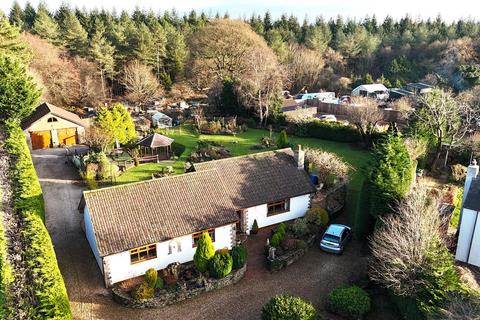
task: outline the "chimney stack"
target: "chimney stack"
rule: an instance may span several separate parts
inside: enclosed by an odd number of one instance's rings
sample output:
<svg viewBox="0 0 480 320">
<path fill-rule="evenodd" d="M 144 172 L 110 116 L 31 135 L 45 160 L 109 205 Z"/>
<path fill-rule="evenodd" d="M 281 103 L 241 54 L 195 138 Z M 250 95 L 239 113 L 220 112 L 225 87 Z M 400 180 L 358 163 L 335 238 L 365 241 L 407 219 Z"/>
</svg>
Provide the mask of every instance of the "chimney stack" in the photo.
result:
<svg viewBox="0 0 480 320">
<path fill-rule="evenodd" d="M 305 160 L 305 151 L 303 150 L 302 149 L 301 145 L 297 145 L 297 149 L 295 150 L 294 155 L 295 161 L 297 165 L 297 168 L 300 169 L 304 170 Z"/>
</svg>

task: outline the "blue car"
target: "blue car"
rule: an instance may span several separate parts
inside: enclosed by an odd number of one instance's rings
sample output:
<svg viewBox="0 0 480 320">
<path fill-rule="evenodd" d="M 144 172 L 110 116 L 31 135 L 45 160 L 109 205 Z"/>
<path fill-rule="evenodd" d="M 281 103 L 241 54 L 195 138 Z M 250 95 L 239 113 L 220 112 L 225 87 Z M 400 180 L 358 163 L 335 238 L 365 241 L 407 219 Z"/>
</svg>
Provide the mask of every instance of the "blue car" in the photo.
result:
<svg viewBox="0 0 480 320">
<path fill-rule="evenodd" d="M 320 248 L 324 251 L 331 253 L 338 254 L 342 254 L 344 250 L 346 243 L 351 239 L 352 233 L 351 228 L 347 226 L 340 224 L 331 224 L 327 229 L 324 234 L 320 243 Z"/>
</svg>

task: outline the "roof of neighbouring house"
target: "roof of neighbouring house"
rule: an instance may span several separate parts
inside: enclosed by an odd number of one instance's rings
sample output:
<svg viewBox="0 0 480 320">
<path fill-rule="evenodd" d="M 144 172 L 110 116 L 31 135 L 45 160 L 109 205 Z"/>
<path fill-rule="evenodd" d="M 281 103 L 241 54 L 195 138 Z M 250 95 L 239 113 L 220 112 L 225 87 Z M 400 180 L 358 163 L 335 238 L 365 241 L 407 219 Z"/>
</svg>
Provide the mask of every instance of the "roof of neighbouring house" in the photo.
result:
<svg viewBox="0 0 480 320">
<path fill-rule="evenodd" d="M 153 148 L 169 146 L 173 143 L 174 139 L 165 136 L 157 133 L 153 133 L 153 134 L 148 135 L 137 142 L 137 145 L 141 145 L 141 146 Z"/>
<path fill-rule="evenodd" d="M 49 114 L 56 116 L 76 124 L 84 127 L 88 127 L 88 123 L 84 121 L 77 115 L 64 109 L 55 106 L 51 104 L 45 102 L 38 106 L 34 112 L 22 122 L 22 129 L 25 130 L 27 129 L 37 121 Z"/>
<path fill-rule="evenodd" d="M 425 89 L 429 89 L 433 88 L 433 86 L 420 82 L 416 82 L 418 83 L 409 83 L 408 82 L 407 87 L 412 87 L 420 90 Z"/>
<path fill-rule="evenodd" d="M 239 208 L 247 208 L 275 201 L 312 193 L 316 191 L 308 175 L 305 170 L 298 169 L 294 159 L 293 151 L 289 148 L 274 151 L 270 151 L 249 155 L 193 164 L 196 171 L 202 171 L 216 169 L 221 173 L 221 177 L 226 187 L 227 192 L 235 205 Z"/>
<path fill-rule="evenodd" d="M 206 170 L 130 184 L 84 192 L 83 204 L 87 206 L 92 223 L 98 249 L 101 257 L 121 252 L 145 245 L 164 241 L 210 228 L 221 226 L 236 222 L 238 218 L 236 208 L 227 194 L 226 189 L 218 171 L 214 170 Z"/>
<path fill-rule="evenodd" d="M 352 90 L 352 92 L 360 90 L 364 90 L 368 92 L 384 91 L 388 91 L 388 89 L 382 84 L 379 83 L 375 84 L 367 84 L 361 85 Z"/>
<path fill-rule="evenodd" d="M 465 200 L 464 207 L 465 208 L 477 211 L 480 211 L 480 178 L 474 178 L 472 181 Z"/>
</svg>

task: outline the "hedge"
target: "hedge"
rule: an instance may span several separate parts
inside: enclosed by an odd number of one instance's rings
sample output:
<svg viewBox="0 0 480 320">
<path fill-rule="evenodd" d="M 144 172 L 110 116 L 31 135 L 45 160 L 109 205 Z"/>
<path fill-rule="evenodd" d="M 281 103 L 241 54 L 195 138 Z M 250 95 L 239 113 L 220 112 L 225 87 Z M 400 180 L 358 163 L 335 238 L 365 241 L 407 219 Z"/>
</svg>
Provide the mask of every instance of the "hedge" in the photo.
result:
<svg viewBox="0 0 480 320">
<path fill-rule="evenodd" d="M 5 144 L 6 150 L 11 158 L 11 174 L 13 181 L 14 208 L 23 220 L 23 226 L 22 235 L 25 239 L 26 245 L 24 249 L 23 258 L 27 263 L 31 279 L 31 290 L 39 303 L 34 307 L 34 319 L 41 319 L 51 318 L 60 319 L 72 319 L 66 288 L 58 266 L 52 242 L 44 223 L 44 208 L 42 192 L 40 185 L 23 132 L 17 123 L 9 122 L 6 127 L 8 136 Z"/>
<path fill-rule="evenodd" d="M 298 124 L 295 131 L 295 135 L 300 136 L 307 136 L 321 139 L 334 141 L 341 142 L 360 142 L 362 139 L 358 131 L 355 127 L 349 125 L 345 125 L 333 122 L 329 122 L 318 120 L 313 120 Z"/>
<path fill-rule="evenodd" d="M 345 286 L 334 289 L 330 292 L 328 296 L 328 305 L 329 309 L 333 312 L 349 319 L 361 319 L 370 311 L 371 307 L 371 299 L 365 291 L 359 287 L 353 286 L 349 287 Z"/>
<path fill-rule="evenodd" d="M 13 278 L 11 267 L 8 261 L 7 256 L 7 247 L 5 235 L 5 231 L 3 227 L 3 223 L 0 223 L 0 319 L 8 319 L 8 309 L 6 305 L 6 298 L 5 293 L 7 289 L 14 279 Z M 3 220 L 2 207 L 2 203 L 0 200 L 0 218 Z M 0 199 L 3 197 L 2 190 L 0 190 Z"/>
</svg>

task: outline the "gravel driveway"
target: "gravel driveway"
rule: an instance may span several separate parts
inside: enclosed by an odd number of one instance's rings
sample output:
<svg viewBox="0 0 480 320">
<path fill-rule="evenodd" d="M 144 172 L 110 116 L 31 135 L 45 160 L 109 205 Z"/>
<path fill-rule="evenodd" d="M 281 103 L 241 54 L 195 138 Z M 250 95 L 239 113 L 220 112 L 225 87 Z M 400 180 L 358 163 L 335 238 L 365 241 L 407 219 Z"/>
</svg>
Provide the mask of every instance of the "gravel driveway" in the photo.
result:
<svg viewBox="0 0 480 320">
<path fill-rule="evenodd" d="M 132 310 L 119 306 L 112 301 L 108 292 L 103 286 L 102 277 L 81 228 L 81 217 L 77 208 L 84 186 L 80 183 L 78 175 L 72 165 L 66 163 L 64 149 L 49 149 L 32 152 L 33 160 L 42 185 L 46 207 L 46 223 L 54 244 L 61 271 L 65 281 L 75 319 L 238 319 L 259 319 L 261 307 L 275 294 L 284 293 L 298 295 L 311 301 L 319 310 L 323 310 L 326 296 L 331 289 L 347 281 L 349 277 L 354 276 L 366 269 L 366 257 L 361 254 L 361 244 L 352 242 L 342 257 L 323 253 L 313 247 L 304 258 L 290 266 L 286 269 L 274 274 L 267 272 L 263 264 L 263 246 L 266 236 L 264 232 L 250 238 L 248 242 L 249 252 L 249 266 L 245 277 L 240 283 L 217 291 L 204 294 L 192 300 L 162 309 L 140 310 Z"/>
</svg>

